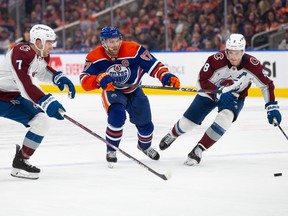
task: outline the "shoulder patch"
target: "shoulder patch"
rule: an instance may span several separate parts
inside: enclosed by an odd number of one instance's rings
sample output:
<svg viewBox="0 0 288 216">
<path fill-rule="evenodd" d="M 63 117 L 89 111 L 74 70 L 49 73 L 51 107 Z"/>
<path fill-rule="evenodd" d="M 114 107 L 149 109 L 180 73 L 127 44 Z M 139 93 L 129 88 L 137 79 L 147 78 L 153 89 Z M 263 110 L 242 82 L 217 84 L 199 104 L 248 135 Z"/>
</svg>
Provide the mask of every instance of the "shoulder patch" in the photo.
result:
<svg viewBox="0 0 288 216">
<path fill-rule="evenodd" d="M 224 54 L 220 52 L 217 53 L 213 55 L 213 56 L 215 60 L 222 60 L 224 58 Z"/>
<path fill-rule="evenodd" d="M 251 57 L 250 60 L 251 64 L 255 65 L 259 65 L 260 63 L 260 61 L 254 57 Z"/>
<path fill-rule="evenodd" d="M 19 47 L 21 48 L 18 48 L 22 51 L 29 52 L 27 51 L 31 50 L 31 47 L 29 45 L 25 44 Z"/>
</svg>

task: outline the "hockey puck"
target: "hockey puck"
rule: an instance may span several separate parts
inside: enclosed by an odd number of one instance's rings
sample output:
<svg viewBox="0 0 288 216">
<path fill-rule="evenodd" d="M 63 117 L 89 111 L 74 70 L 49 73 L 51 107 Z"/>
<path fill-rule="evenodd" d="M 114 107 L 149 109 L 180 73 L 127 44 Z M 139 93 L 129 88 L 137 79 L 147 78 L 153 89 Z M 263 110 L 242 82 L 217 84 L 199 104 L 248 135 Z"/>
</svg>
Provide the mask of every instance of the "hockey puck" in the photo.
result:
<svg viewBox="0 0 288 216">
<path fill-rule="evenodd" d="M 274 177 L 277 177 L 282 176 L 282 173 L 274 173 Z"/>
</svg>

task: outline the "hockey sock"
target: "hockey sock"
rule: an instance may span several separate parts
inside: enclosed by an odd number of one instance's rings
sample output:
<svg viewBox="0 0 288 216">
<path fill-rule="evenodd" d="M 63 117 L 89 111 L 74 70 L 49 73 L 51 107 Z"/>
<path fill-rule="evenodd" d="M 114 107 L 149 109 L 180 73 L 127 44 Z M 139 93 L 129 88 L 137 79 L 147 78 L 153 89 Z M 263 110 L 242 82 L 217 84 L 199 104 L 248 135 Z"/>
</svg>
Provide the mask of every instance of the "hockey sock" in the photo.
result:
<svg viewBox="0 0 288 216">
<path fill-rule="evenodd" d="M 22 149 L 21 150 L 21 154 L 22 158 L 27 159 L 29 159 L 33 154 L 37 148 L 38 148 L 44 137 L 36 134 L 30 131 L 28 131 L 25 136 L 23 143 Z"/>
<path fill-rule="evenodd" d="M 196 124 L 185 117 L 183 116 L 182 118 L 177 121 L 177 122 L 173 127 L 171 131 L 172 135 L 175 137 L 181 136 L 183 134 L 187 132 L 192 130 L 193 128 L 197 126 Z"/>
<path fill-rule="evenodd" d="M 113 126 L 109 124 L 106 129 L 106 140 L 113 145 L 117 147 L 119 147 L 119 144 L 121 140 L 123 132 L 123 128 L 121 127 L 117 128 L 119 127 L 113 127 Z M 107 150 L 110 151 L 115 151 L 112 147 L 108 146 L 107 145 Z"/>
<path fill-rule="evenodd" d="M 143 126 L 136 126 L 138 131 L 137 133 L 138 137 L 138 143 L 140 147 L 144 150 L 148 149 L 151 145 L 153 136 L 154 126 L 152 122 L 149 122 L 149 123 Z"/>
<path fill-rule="evenodd" d="M 233 112 L 227 109 L 225 109 L 218 113 L 218 114 L 215 120 L 212 125 L 208 128 L 203 136 L 199 142 L 203 147 L 207 149 L 210 147 L 222 137 L 227 130 L 228 130 L 232 123 L 234 115 Z"/>
</svg>

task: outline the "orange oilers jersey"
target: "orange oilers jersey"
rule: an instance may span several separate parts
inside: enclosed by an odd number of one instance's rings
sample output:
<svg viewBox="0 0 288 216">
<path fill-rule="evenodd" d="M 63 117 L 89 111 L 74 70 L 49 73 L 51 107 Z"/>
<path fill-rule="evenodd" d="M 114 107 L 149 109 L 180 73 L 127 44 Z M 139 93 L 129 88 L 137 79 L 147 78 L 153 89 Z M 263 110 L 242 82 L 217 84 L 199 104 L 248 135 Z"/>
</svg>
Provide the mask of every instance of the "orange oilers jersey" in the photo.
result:
<svg viewBox="0 0 288 216">
<path fill-rule="evenodd" d="M 87 55 L 86 60 L 85 66 L 83 71 L 80 75 L 80 81 L 83 89 L 87 91 L 99 88 L 99 86 L 96 81 L 96 78 L 100 73 L 107 72 L 115 79 L 115 83 L 128 84 L 140 84 L 143 76 L 146 72 L 149 76 L 157 78 L 161 81 L 163 73 L 167 73 L 169 68 L 156 59 L 152 54 L 139 44 L 133 42 L 123 41 L 120 48 L 119 53 L 117 58 L 112 59 L 106 54 L 105 50 L 102 46 L 98 46 Z M 115 87 L 125 93 L 129 93 L 134 91 L 136 89 L 129 87 Z"/>
</svg>

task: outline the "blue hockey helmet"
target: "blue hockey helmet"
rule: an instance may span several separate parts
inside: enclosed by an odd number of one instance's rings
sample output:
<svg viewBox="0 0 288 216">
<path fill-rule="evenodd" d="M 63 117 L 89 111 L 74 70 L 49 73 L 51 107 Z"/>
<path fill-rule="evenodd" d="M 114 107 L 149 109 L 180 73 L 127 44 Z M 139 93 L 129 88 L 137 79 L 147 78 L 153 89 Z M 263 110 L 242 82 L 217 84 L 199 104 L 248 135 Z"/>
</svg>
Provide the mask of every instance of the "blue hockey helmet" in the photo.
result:
<svg viewBox="0 0 288 216">
<path fill-rule="evenodd" d="M 102 46 L 106 51 L 109 55 L 114 57 L 118 56 L 118 55 L 122 41 L 122 36 L 119 30 L 115 27 L 110 27 L 104 27 L 101 32 L 100 35 L 100 39 Z M 106 43 L 108 38 L 109 39 L 112 38 L 119 38 L 120 41 L 119 41 L 117 49 L 116 47 L 108 47 L 107 43 Z"/>
<path fill-rule="evenodd" d="M 106 39 L 111 38 L 115 38 L 119 37 L 122 41 L 122 36 L 119 30 L 117 29 L 119 28 L 113 27 L 107 26 L 109 27 L 105 27 L 101 30 L 100 37 L 100 41 L 103 43 Z"/>
</svg>

